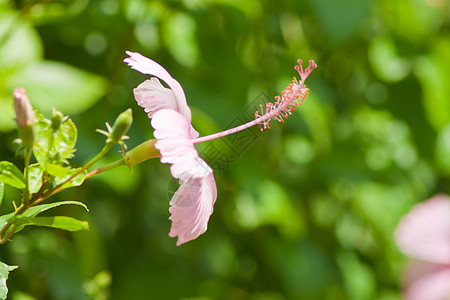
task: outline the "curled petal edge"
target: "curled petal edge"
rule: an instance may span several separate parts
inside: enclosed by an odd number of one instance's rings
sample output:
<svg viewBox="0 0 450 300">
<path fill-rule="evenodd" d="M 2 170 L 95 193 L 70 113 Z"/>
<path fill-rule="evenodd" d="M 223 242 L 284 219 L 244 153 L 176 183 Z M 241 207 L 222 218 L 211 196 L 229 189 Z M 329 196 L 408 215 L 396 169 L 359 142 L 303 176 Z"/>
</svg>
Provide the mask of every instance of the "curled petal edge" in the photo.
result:
<svg viewBox="0 0 450 300">
<path fill-rule="evenodd" d="M 214 175 L 211 173 L 205 177 L 199 178 L 192 178 L 181 182 L 181 185 L 170 201 L 170 206 L 169 211 L 171 215 L 169 219 L 172 221 L 171 229 L 169 233 L 169 237 L 178 237 L 177 246 L 195 239 L 202 234 L 206 232 L 208 226 L 208 222 L 213 212 L 213 207 L 217 197 L 217 190 Z"/>
<path fill-rule="evenodd" d="M 179 82 L 172 77 L 163 67 L 154 61 L 136 52 L 126 51 L 126 54 L 130 56 L 124 59 L 125 64 L 126 63 L 133 69 L 144 74 L 158 77 L 165 82 L 172 89 L 176 99 L 177 105 L 177 111 L 183 115 L 190 123 L 192 118 L 190 108 L 188 107 L 184 91 Z"/>
</svg>

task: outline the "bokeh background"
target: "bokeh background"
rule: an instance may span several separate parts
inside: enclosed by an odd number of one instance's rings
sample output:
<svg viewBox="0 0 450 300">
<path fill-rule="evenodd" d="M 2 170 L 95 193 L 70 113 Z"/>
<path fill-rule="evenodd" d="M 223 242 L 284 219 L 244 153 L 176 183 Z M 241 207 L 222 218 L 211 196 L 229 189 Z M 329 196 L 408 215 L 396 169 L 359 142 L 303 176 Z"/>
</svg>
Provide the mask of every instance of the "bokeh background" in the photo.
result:
<svg viewBox="0 0 450 300">
<path fill-rule="evenodd" d="M 289 0 L 185 0 L 175 1 L 114 0 L 0 1 L 0 159 L 12 161 L 22 168 L 22 159 L 15 140 L 11 92 L 20 85 L 26 88 L 33 105 L 49 117 L 53 106 L 71 117 L 78 127 L 77 153 L 71 164 L 80 166 L 96 154 L 104 144 L 104 137 L 94 131 L 131 106 L 135 120 L 129 134 L 129 148 L 153 137 L 150 122 L 133 98 L 132 89 L 148 77 L 124 65 L 125 50 L 137 51 L 161 63 L 182 85 L 193 113 L 193 125 L 203 136 L 251 119 L 257 105 L 280 93 L 296 74 L 294 66 L 298 58 L 315 60 L 319 66 L 307 81 L 311 91 L 305 103 L 284 124 L 272 123 L 271 129 L 260 133 L 259 129 L 197 147 L 214 169 L 219 195 L 206 234 L 178 248 L 169 236 L 168 201 L 176 186 L 167 166 L 154 159 L 129 169 L 125 166 L 88 180 L 82 187 L 73 188 L 54 197 L 59 200 L 83 200 L 91 212 L 74 207 L 63 208 L 58 212 L 90 221 L 91 231 L 72 233 L 52 229 L 28 228 L 0 249 L 0 261 L 21 267 L 9 274 L 10 300 L 51 299 L 234 299 L 271 300 L 294 299 L 401 299 L 402 273 L 407 261 L 395 245 L 394 232 L 398 221 L 413 205 L 437 193 L 450 193 L 450 10 L 448 1 L 442 0 Z M 11 212 L 19 192 L 7 187 L 0 213 Z M 102 163 L 121 158 L 117 147 Z"/>
</svg>

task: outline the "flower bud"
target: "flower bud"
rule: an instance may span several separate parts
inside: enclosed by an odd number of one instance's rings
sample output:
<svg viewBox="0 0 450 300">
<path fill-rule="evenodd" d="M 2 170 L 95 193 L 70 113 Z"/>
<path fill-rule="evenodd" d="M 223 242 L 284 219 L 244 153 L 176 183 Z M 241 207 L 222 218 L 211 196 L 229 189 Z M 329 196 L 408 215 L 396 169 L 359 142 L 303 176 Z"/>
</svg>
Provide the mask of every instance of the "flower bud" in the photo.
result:
<svg viewBox="0 0 450 300">
<path fill-rule="evenodd" d="M 62 120 L 64 116 L 61 112 L 54 109 L 53 110 L 51 122 L 51 128 L 52 128 L 54 132 L 58 131 L 61 125 L 62 121 Z"/>
<path fill-rule="evenodd" d="M 111 141 L 116 143 L 121 141 L 122 136 L 126 134 L 129 129 L 131 125 L 133 120 L 132 117 L 132 110 L 129 108 L 118 116 L 112 128 L 112 130 L 109 136 L 109 138 Z"/>
<path fill-rule="evenodd" d="M 13 91 L 14 102 L 14 106 L 16 117 L 16 121 L 19 127 L 23 129 L 28 125 L 33 123 L 35 118 L 35 114 L 27 96 L 26 92 L 24 88 L 18 88 Z"/>
<path fill-rule="evenodd" d="M 33 126 L 35 118 L 35 113 L 26 94 L 25 88 L 18 88 L 13 91 L 14 102 L 14 106 L 16 117 L 16 122 L 18 126 L 19 137 L 20 136 L 22 140 L 22 146 L 26 149 L 30 149 L 33 147 L 34 139 L 34 135 Z"/>
</svg>

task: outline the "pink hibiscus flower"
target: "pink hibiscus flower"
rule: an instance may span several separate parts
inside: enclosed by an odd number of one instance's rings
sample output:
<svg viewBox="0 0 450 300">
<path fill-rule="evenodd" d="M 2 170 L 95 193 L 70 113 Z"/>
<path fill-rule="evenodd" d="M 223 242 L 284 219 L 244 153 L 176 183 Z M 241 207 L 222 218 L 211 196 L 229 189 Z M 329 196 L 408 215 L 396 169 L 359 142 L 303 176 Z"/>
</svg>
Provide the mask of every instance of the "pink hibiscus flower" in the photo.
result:
<svg viewBox="0 0 450 300">
<path fill-rule="evenodd" d="M 290 115 L 297 105 L 300 105 L 309 92 L 303 82 L 317 65 L 312 61 L 307 69 L 303 70 L 300 59 L 296 68 L 300 75 L 300 83 L 295 79 L 283 92 L 281 96 L 276 97 L 276 102 L 266 104 L 265 108 L 255 114 L 255 120 L 226 131 L 199 138 L 199 134 L 191 124 L 191 112 L 187 104 L 184 92 L 181 86 L 162 66 L 138 53 L 126 51 L 129 56 L 124 61 L 134 69 L 144 74 L 155 76 L 164 81 L 170 88 L 165 88 L 156 77 L 147 80 L 134 89 L 134 94 L 138 103 L 145 111 L 152 120 L 151 124 L 154 129 L 155 147 L 160 151 L 162 163 L 169 163 L 172 176 L 179 179 L 180 185 L 170 202 L 170 209 L 172 225 L 169 236 L 178 237 L 177 246 L 196 238 L 207 230 L 208 221 L 213 211 L 213 206 L 217 197 L 216 183 L 211 169 L 204 160 L 200 158 L 193 144 L 225 136 L 256 125 L 260 125 L 261 130 L 269 128 L 269 120 L 274 119 L 281 122 Z"/>
<path fill-rule="evenodd" d="M 207 225 L 213 210 L 213 206 L 217 197 L 216 183 L 211 169 L 199 156 L 192 141 L 200 135 L 191 125 L 191 112 L 187 104 L 184 92 L 181 86 L 162 66 L 138 53 L 126 52 L 130 57 L 123 60 L 134 69 L 144 74 L 155 76 L 166 82 L 170 89 L 166 88 L 154 77 L 144 82 L 134 89 L 134 94 L 138 104 L 147 112 L 151 122 L 156 140 L 155 147 L 161 152 L 161 162 L 171 164 L 171 175 L 180 181 L 180 187 L 170 200 L 170 209 L 172 225 L 168 236 L 178 237 L 177 246 L 196 238 L 207 230 Z"/>
<path fill-rule="evenodd" d="M 441 194 L 435 196 L 430 199 L 415 206 L 402 220 L 398 226 L 395 234 L 397 243 L 400 249 L 414 260 L 406 269 L 404 281 L 404 289 L 405 299 L 410 300 L 441 300 L 450 299 L 450 198 L 445 195 Z"/>
</svg>

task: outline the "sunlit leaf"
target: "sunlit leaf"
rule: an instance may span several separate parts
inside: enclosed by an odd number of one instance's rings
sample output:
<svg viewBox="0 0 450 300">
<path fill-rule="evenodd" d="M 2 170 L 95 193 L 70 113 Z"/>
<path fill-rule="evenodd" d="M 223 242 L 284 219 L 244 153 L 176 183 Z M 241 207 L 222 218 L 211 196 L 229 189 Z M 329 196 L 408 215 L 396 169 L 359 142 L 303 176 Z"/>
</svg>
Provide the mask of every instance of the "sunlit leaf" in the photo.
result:
<svg viewBox="0 0 450 300">
<path fill-rule="evenodd" d="M 17 300 L 36 300 L 38 299 L 26 293 L 19 291 L 15 290 L 11 292 L 11 295 L 12 299 Z"/>
<path fill-rule="evenodd" d="M 69 231 L 74 231 L 87 230 L 89 229 L 89 225 L 87 221 L 81 221 L 70 217 L 64 216 L 57 216 L 53 217 L 44 217 L 22 218 L 18 223 L 19 228 L 30 225 L 39 226 L 49 227 L 61 229 Z"/>
<path fill-rule="evenodd" d="M 71 171 L 70 167 L 63 167 L 62 165 L 50 163 L 47 163 L 45 166 L 47 172 L 52 176 L 61 178 L 65 176 Z"/>
<path fill-rule="evenodd" d="M 33 153 L 36 159 L 40 165 L 45 166 L 52 161 L 50 153 L 51 153 L 51 145 L 53 142 L 53 132 L 51 129 L 51 121 L 43 116 L 39 111 L 35 110 L 36 117 L 34 126 L 35 142 L 35 146 L 33 149 Z"/>
<path fill-rule="evenodd" d="M 4 184 L 1 180 L 0 182 L 0 204 L 2 203 L 4 192 Z"/>
<path fill-rule="evenodd" d="M 6 299 L 8 291 L 8 289 L 6 283 L 6 282 L 8 278 L 9 272 L 13 271 L 15 269 L 19 267 L 15 266 L 10 266 L 2 262 L 0 262 L 0 299 L 2 300 Z"/>
<path fill-rule="evenodd" d="M 62 201 L 59 202 L 35 206 L 26 211 L 23 215 L 15 215 L 14 212 L 0 217 L 0 228 L 6 225 L 6 223 L 12 224 L 8 231 L 6 231 L 6 235 L 12 232 L 16 233 L 21 231 L 26 226 L 31 225 L 51 227 L 72 231 L 85 230 L 89 229 L 87 222 L 78 220 L 68 217 L 61 216 L 55 217 L 37 217 L 35 216 L 42 212 L 61 205 L 78 205 L 83 207 L 88 210 L 85 204 L 75 201 Z"/>
<path fill-rule="evenodd" d="M 435 149 L 436 153 L 436 158 L 438 165 L 438 167 L 446 172 L 446 174 L 450 174 L 450 124 L 449 124 L 440 132 L 436 141 L 436 145 Z"/>
<path fill-rule="evenodd" d="M 35 134 L 36 140 L 34 150 L 34 154 L 37 160 L 45 169 L 52 176 L 64 177 L 71 169 L 63 166 L 69 158 L 73 157 L 74 150 L 77 138 L 77 130 L 75 125 L 72 120 L 66 117 L 63 117 L 63 122 L 55 132 L 51 125 L 51 120 L 47 119 L 36 110 Z"/>
<path fill-rule="evenodd" d="M 56 149 L 60 154 L 61 161 L 72 157 L 77 138 L 77 130 L 75 125 L 71 119 L 69 119 L 61 125 L 56 139 L 55 145 Z"/>
<path fill-rule="evenodd" d="M 450 122 L 450 101 L 448 101 L 450 94 L 450 89 L 448 82 L 450 79 L 450 73 L 449 69 L 450 65 L 449 61 L 450 57 L 448 50 L 450 46 L 450 39 L 441 39 L 433 43 L 433 52 L 428 56 L 421 56 L 416 62 L 414 72 L 418 79 L 423 89 L 423 99 L 426 115 L 429 122 L 437 132 L 441 130 Z"/>
<path fill-rule="evenodd" d="M 0 111 L 2 112 L 2 116 L 0 119 L 0 131 L 9 131 L 15 128 L 16 124 L 14 121 L 14 114 L 13 105 L 11 105 L 11 101 L 12 101 L 10 97 L 1 97 L 0 95 Z"/>
<path fill-rule="evenodd" d="M 197 63 L 198 57 L 198 50 L 195 31 L 196 31 L 196 25 L 194 20 L 190 15 L 180 13 L 175 15 L 166 22 L 164 27 L 165 31 L 164 37 L 166 38 L 166 44 L 170 52 L 179 63 L 189 67 L 193 66 Z"/>
<path fill-rule="evenodd" d="M 38 192 L 42 185 L 42 181 L 43 171 L 42 166 L 39 164 L 33 164 L 29 166 L 28 171 L 28 178 L 29 190 L 32 194 Z"/>
<path fill-rule="evenodd" d="M 87 173 L 85 169 L 84 171 L 77 175 L 69 181 L 62 186 L 65 188 L 75 186 L 80 186 L 84 181 L 85 176 Z M 81 168 L 75 168 L 77 169 L 72 169 L 63 177 L 56 177 L 55 180 L 55 184 L 59 185 L 60 184 L 64 182 L 74 174 L 78 172 Z"/>
<path fill-rule="evenodd" d="M 17 72 L 8 78 L 7 85 L 10 87 L 23 86 L 27 91 L 29 98 L 32 99 L 33 105 L 45 113 L 51 113 L 52 108 L 56 108 L 66 114 L 82 112 L 94 104 L 105 92 L 105 79 L 99 76 L 68 65 L 63 63 L 50 61 L 44 61 L 27 66 L 22 72 Z"/>
<path fill-rule="evenodd" d="M 38 60 L 42 57 L 42 43 L 36 30 L 27 22 L 23 19 L 21 15 L 0 6 L 0 82 L 4 82 L 5 79 L 10 73 Z M 10 91 L 5 91 L 3 83 L 0 87 L 0 110 L 2 113 L 0 120 L 0 131 L 7 131 L 11 130 L 15 127 L 14 114 L 11 103 Z"/>
<path fill-rule="evenodd" d="M 386 0 L 382 0 L 377 4 L 382 8 L 383 16 L 383 23 L 387 30 L 391 31 L 416 43 L 421 43 L 426 42 L 429 35 L 434 33 L 437 28 L 442 25 L 445 19 L 446 11 L 444 8 L 447 2 L 442 2 L 430 3 L 426 1 L 421 1 L 399 0 L 394 1 Z"/>
<path fill-rule="evenodd" d="M 0 46 L 0 64 L 2 68 L 0 72 L 22 67 L 35 61 L 36 61 L 42 57 L 42 43 L 37 32 L 29 23 L 24 21 L 17 13 L 2 11 L 0 14 L 0 37 L 5 39 Z"/>
<path fill-rule="evenodd" d="M 1 161 L 3 162 L 0 162 L 0 180 L 4 183 L 19 189 L 21 189 L 25 188 L 25 179 L 20 171 L 15 165 L 10 162 L 5 161 Z"/>
<path fill-rule="evenodd" d="M 34 206 L 28 209 L 23 215 L 26 218 L 30 218 L 34 217 L 43 212 L 56 207 L 63 205 L 76 205 L 84 207 L 87 211 L 89 211 L 87 207 L 84 203 L 76 201 L 59 201 L 61 202 L 57 202 L 46 204 L 45 204 Z M 14 212 L 9 214 L 1 216 L 0 217 L 0 228 L 1 228 L 8 222 L 12 223 L 17 222 L 19 218 L 14 217 Z M 20 228 L 15 231 L 20 231 L 23 227 Z"/>
<path fill-rule="evenodd" d="M 77 201 L 59 201 L 61 202 L 56 202 L 52 203 L 39 205 L 31 207 L 24 215 L 29 216 L 35 216 L 40 213 L 59 206 L 64 205 L 74 205 L 81 206 L 87 210 L 85 211 L 89 211 L 89 210 L 85 204 L 81 202 Z"/>
</svg>

